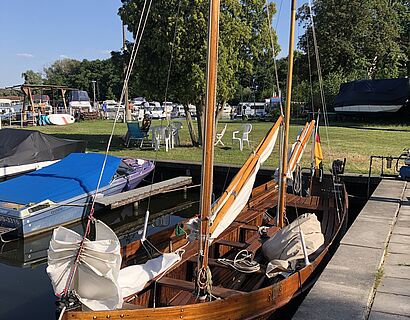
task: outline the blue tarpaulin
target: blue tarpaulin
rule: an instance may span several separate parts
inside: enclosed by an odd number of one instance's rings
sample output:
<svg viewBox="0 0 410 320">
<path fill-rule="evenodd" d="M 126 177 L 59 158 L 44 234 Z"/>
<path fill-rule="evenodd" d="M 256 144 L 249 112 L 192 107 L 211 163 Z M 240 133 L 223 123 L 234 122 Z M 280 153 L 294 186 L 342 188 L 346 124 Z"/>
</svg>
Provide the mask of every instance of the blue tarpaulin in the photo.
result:
<svg viewBox="0 0 410 320">
<path fill-rule="evenodd" d="M 22 204 L 37 203 L 48 199 L 54 202 L 60 202 L 85 193 L 89 193 L 95 190 L 97 185 L 105 155 L 93 153 L 73 153 L 62 160 L 54 164 L 31 173 L 0 183 L 0 201 L 10 202 Z M 121 161 L 120 157 L 108 156 L 106 165 L 100 186 L 101 188 L 109 184 L 113 177 Z"/>
</svg>

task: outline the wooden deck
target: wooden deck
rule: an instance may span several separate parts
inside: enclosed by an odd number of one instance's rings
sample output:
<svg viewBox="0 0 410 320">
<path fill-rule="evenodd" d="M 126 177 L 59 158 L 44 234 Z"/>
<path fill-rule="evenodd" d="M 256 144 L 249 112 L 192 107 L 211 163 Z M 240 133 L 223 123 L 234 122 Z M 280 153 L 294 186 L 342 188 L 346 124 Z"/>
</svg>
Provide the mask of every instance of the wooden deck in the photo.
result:
<svg viewBox="0 0 410 320">
<path fill-rule="evenodd" d="M 156 195 L 165 192 L 184 187 L 192 184 L 192 177 L 182 176 L 163 181 L 147 186 L 138 188 L 118 194 L 95 200 L 97 204 L 112 209 L 124 206 L 128 204 L 134 203 L 142 200 L 150 196 Z"/>
</svg>

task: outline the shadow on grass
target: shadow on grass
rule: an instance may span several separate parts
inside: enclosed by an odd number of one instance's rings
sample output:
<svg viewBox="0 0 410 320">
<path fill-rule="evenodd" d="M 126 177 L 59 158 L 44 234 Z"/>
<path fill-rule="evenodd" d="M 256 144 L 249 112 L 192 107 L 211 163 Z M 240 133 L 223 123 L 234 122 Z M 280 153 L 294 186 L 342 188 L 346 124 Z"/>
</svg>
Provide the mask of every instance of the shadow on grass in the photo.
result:
<svg viewBox="0 0 410 320">
<path fill-rule="evenodd" d="M 106 150 L 110 135 L 108 134 L 104 135 L 84 134 L 70 134 L 66 133 L 62 134 L 58 133 L 54 133 L 53 136 L 64 139 L 78 140 L 82 140 L 87 142 L 87 150 L 99 152 L 105 152 Z M 121 151 L 126 150 L 137 149 L 143 151 L 152 151 L 155 149 L 149 144 L 144 144 L 142 148 L 139 148 L 136 144 L 128 147 L 125 146 L 121 136 L 119 135 L 114 135 L 112 139 L 110 150 L 113 151 Z M 196 148 L 191 145 L 185 144 L 177 146 L 179 148 Z M 226 147 L 228 149 L 232 148 Z"/>
<path fill-rule="evenodd" d="M 356 125 L 345 125 L 339 124 L 341 125 L 335 125 L 333 126 L 340 127 L 353 129 L 366 130 L 381 131 L 400 132 L 410 132 L 410 129 L 389 128 L 380 128 L 368 127 Z"/>
<path fill-rule="evenodd" d="M 75 140 L 82 140 L 87 142 L 87 150 L 91 150 L 96 151 L 103 152 L 106 150 L 107 146 L 110 136 L 109 134 L 105 135 L 81 134 L 52 134 L 59 138 Z M 119 151 L 127 149 L 123 144 L 121 137 L 114 135 L 112 139 L 111 146 L 110 150 L 115 151 Z"/>
</svg>

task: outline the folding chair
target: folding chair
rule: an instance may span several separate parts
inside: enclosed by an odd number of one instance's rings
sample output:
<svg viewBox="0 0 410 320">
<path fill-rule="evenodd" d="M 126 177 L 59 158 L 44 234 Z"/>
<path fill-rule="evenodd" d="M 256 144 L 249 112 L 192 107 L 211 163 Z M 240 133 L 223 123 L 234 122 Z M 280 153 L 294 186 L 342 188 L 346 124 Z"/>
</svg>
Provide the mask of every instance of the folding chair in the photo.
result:
<svg viewBox="0 0 410 320">
<path fill-rule="evenodd" d="M 225 146 L 223 142 L 222 143 L 222 139 L 225 133 L 227 128 L 227 124 L 225 124 L 225 125 L 221 132 L 220 133 L 216 133 L 216 143 L 215 141 L 214 146 L 218 145 L 219 142 L 222 146 Z"/>
<path fill-rule="evenodd" d="M 241 130 L 235 131 L 233 133 L 232 139 L 232 143 L 234 143 L 234 140 L 238 140 L 239 141 L 239 145 L 241 152 L 243 149 L 243 145 L 244 141 L 246 141 L 248 145 L 249 149 L 250 147 L 249 135 L 252 129 L 252 125 L 250 124 L 244 124 Z M 241 132 L 242 130 L 242 135 L 239 137 L 235 136 Z"/>
<path fill-rule="evenodd" d="M 145 132 L 141 131 L 141 129 L 139 125 L 139 122 L 135 121 L 137 122 L 127 122 L 127 124 L 128 130 L 124 140 L 125 140 L 125 143 L 126 147 L 130 147 L 129 146 L 132 141 L 135 141 L 136 143 L 140 143 L 139 147 L 141 148 L 143 144 L 144 140 L 148 138 L 148 134 Z"/>
</svg>

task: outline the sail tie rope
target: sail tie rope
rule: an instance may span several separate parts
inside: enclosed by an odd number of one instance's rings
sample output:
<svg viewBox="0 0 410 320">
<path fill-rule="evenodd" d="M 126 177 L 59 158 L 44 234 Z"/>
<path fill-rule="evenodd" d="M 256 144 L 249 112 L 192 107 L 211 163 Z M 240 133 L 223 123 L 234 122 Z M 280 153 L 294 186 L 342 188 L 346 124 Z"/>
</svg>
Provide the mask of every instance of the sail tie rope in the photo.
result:
<svg viewBox="0 0 410 320">
<path fill-rule="evenodd" d="M 250 253 L 245 249 L 242 250 L 238 252 L 233 260 L 224 258 L 219 258 L 218 261 L 222 264 L 229 266 L 240 272 L 245 273 L 254 273 L 259 271 L 260 269 L 260 264 L 254 260 L 252 260 L 252 253 Z"/>
<path fill-rule="evenodd" d="M 211 300 L 212 296 L 212 287 L 213 283 L 212 278 L 212 273 L 208 265 L 206 268 L 203 268 L 199 269 L 198 273 L 197 282 L 198 287 L 206 293 L 204 296 L 200 296 L 200 290 L 198 290 L 198 294 L 197 297 L 201 300 L 205 300 L 208 294 Z"/>
</svg>

